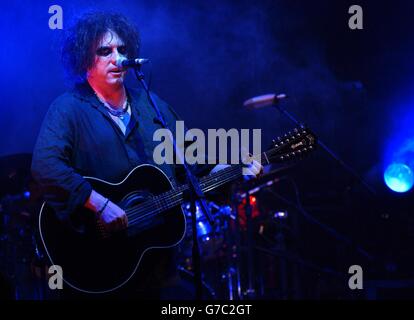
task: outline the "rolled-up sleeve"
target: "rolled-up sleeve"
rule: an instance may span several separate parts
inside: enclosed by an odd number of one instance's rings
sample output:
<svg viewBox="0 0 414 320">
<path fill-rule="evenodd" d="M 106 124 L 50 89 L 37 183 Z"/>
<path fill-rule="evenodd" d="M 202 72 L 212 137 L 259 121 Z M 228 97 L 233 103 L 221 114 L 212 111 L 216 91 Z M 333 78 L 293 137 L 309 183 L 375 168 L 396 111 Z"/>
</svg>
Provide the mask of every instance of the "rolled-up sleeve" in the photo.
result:
<svg viewBox="0 0 414 320">
<path fill-rule="evenodd" d="M 59 219 L 68 221 L 72 214 L 79 207 L 83 206 L 91 194 L 92 188 L 90 184 L 79 174 L 73 168 L 71 159 L 74 148 L 76 132 L 76 124 L 75 117 L 70 107 L 66 106 L 63 98 L 54 102 L 50 107 L 45 117 L 34 149 L 31 169 L 33 177 L 40 187 L 44 198 L 47 202 L 55 211 Z"/>
</svg>

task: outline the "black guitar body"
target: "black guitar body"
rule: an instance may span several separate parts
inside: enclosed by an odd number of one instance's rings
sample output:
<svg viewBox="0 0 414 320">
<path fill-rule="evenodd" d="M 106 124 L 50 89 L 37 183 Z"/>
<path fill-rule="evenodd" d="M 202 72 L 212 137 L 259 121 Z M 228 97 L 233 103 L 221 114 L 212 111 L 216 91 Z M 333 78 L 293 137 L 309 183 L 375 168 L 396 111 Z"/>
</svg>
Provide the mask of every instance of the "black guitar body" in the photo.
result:
<svg viewBox="0 0 414 320">
<path fill-rule="evenodd" d="M 100 232 L 92 213 L 86 209 L 80 209 L 75 215 L 89 219 L 91 223 L 86 223 L 86 229 L 79 231 L 58 219 L 55 212 L 44 202 L 39 218 L 39 227 L 42 241 L 51 263 L 62 268 L 64 283 L 78 290 L 90 293 L 101 293 L 113 291 L 127 283 L 134 275 L 145 256 L 158 248 L 165 248 L 177 245 L 184 236 L 186 223 L 180 204 L 149 220 L 142 219 L 143 223 L 138 223 L 124 231 L 106 237 Z M 135 168 L 123 181 L 114 184 L 94 178 L 85 177 L 91 184 L 94 190 L 116 203 L 125 210 L 140 203 L 143 205 L 156 195 L 172 190 L 172 186 L 166 175 L 157 167 L 150 165 L 142 165 Z M 129 222 L 142 218 L 152 212 L 145 211 L 144 213 L 136 212 L 128 213 Z"/>
</svg>

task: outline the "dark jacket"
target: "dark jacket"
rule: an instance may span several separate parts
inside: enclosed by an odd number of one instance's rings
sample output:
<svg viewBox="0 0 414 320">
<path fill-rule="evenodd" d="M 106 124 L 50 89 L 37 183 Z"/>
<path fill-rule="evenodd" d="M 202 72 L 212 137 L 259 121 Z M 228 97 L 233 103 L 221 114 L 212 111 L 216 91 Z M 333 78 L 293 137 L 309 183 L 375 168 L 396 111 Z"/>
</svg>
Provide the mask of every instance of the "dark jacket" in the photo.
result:
<svg viewBox="0 0 414 320">
<path fill-rule="evenodd" d="M 157 114 L 150 104 L 144 91 L 127 89 L 128 98 L 131 105 L 131 118 L 125 136 L 109 115 L 106 109 L 96 96 L 89 84 L 83 84 L 57 98 L 51 105 L 44 119 L 33 154 L 32 165 L 32 175 L 40 187 L 44 198 L 53 209 L 61 220 L 69 223 L 77 220 L 72 213 L 76 212 L 76 208 L 84 206 L 92 190 L 91 185 L 82 176 L 90 176 L 110 182 L 120 182 L 136 166 L 143 163 L 150 163 L 156 165 L 153 161 L 153 151 L 155 146 L 161 142 L 153 141 L 153 132 L 163 127 L 155 119 Z M 148 275 L 145 282 L 134 286 L 134 290 L 141 287 L 147 289 L 151 286 L 159 286 L 175 276 L 176 269 L 173 249 L 155 251 L 150 258 L 145 259 L 141 267 Z M 153 95 L 167 123 L 175 136 L 175 122 L 180 119 L 175 112 L 163 101 L 155 95 Z M 177 168 L 173 165 L 163 165 L 159 166 L 173 183 L 177 184 Z M 193 167 L 195 175 L 203 175 L 208 173 L 212 166 L 206 166 Z"/>
<path fill-rule="evenodd" d="M 143 163 L 153 163 L 153 149 L 159 142 L 153 141 L 153 133 L 162 126 L 154 120 L 156 113 L 148 101 L 146 94 L 143 90 L 127 90 L 131 105 L 132 116 L 125 135 L 111 118 L 106 109 L 97 98 L 89 84 L 81 84 L 71 91 L 59 96 L 51 105 L 44 119 L 33 154 L 32 167 L 32 175 L 41 187 L 44 197 L 57 213 L 60 219 L 66 220 L 76 208 L 84 205 L 92 191 L 91 186 L 82 176 L 92 176 L 110 182 L 119 182 L 136 166 Z M 155 100 L 168 124 L 174 132 L 175 128 L 175 123 L 179 118 L 172 108 L 154 94 Z M 175 167 L 171 165 L 161 165 L 160 167 L 170 179 L 176 181 Z M 206 173 L 211 167 L 198 170 L 199 175 Z"/>
</svg>

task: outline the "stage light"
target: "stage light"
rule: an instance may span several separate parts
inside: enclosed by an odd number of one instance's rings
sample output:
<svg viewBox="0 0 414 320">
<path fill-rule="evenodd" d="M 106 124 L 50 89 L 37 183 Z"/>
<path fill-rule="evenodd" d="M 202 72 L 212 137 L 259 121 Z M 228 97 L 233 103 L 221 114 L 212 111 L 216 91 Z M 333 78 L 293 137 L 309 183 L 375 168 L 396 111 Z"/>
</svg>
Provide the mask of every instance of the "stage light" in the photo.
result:
<svg viewBox="0 0 414 320">
<path fill-rule="evenodd" d="M 287 211 L 278 211 L 274 213 L 274 218 L 278 219 L 282 219 L 287 218 L 288 214 Z"/>
<path fill-rule="evenodd" d="M 413 187 L 414 181 L 414 174 L 412 169 L 408 165 L 401 163 L 393 163 L 387 167 L 384 173 L 384 179 L 386 184 L 389 188 L 395 192 L 403 193 L 409 191 Z"/>
</svg>

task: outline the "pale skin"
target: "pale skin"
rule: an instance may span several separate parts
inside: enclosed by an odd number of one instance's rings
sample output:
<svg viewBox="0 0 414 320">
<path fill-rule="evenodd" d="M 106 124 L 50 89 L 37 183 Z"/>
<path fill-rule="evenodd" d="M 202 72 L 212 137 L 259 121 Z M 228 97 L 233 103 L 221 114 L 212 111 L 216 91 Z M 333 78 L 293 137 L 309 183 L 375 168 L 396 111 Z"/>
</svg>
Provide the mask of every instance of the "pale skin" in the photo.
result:
<svg viewBox="0 0 414 320">
<path fill-rule="evenodd" d="M 126 52 L 124 44 L 115 32 L 109 31 L 104 34 L 96 51 L 94 64 L 87 72 L 87 80 L 100 99 L 108 103 L 114 108 L 123 108 L 127 98 L 124 83 L 126 70 L 120 70 L 116 65 L 116 60 L 121 57 L 125 57 Z M 100 215 L 101 221 L 108 231 L 112 232 L 124 229 L 128 226 L 128 220 L 125 211 L 110 200 Z M 93 190 L 84 206 L 96 213 L 103 208 L 106 201 L 105 197 Z M 252 165 L 247 168 L 247 172 L 256 177 L 262 170 L 262 166 L 257 161 L 253 161 Z M 214 172 L 223 169 L 229 165 L 218 165 L 211 171 Z"/>
</svg>

